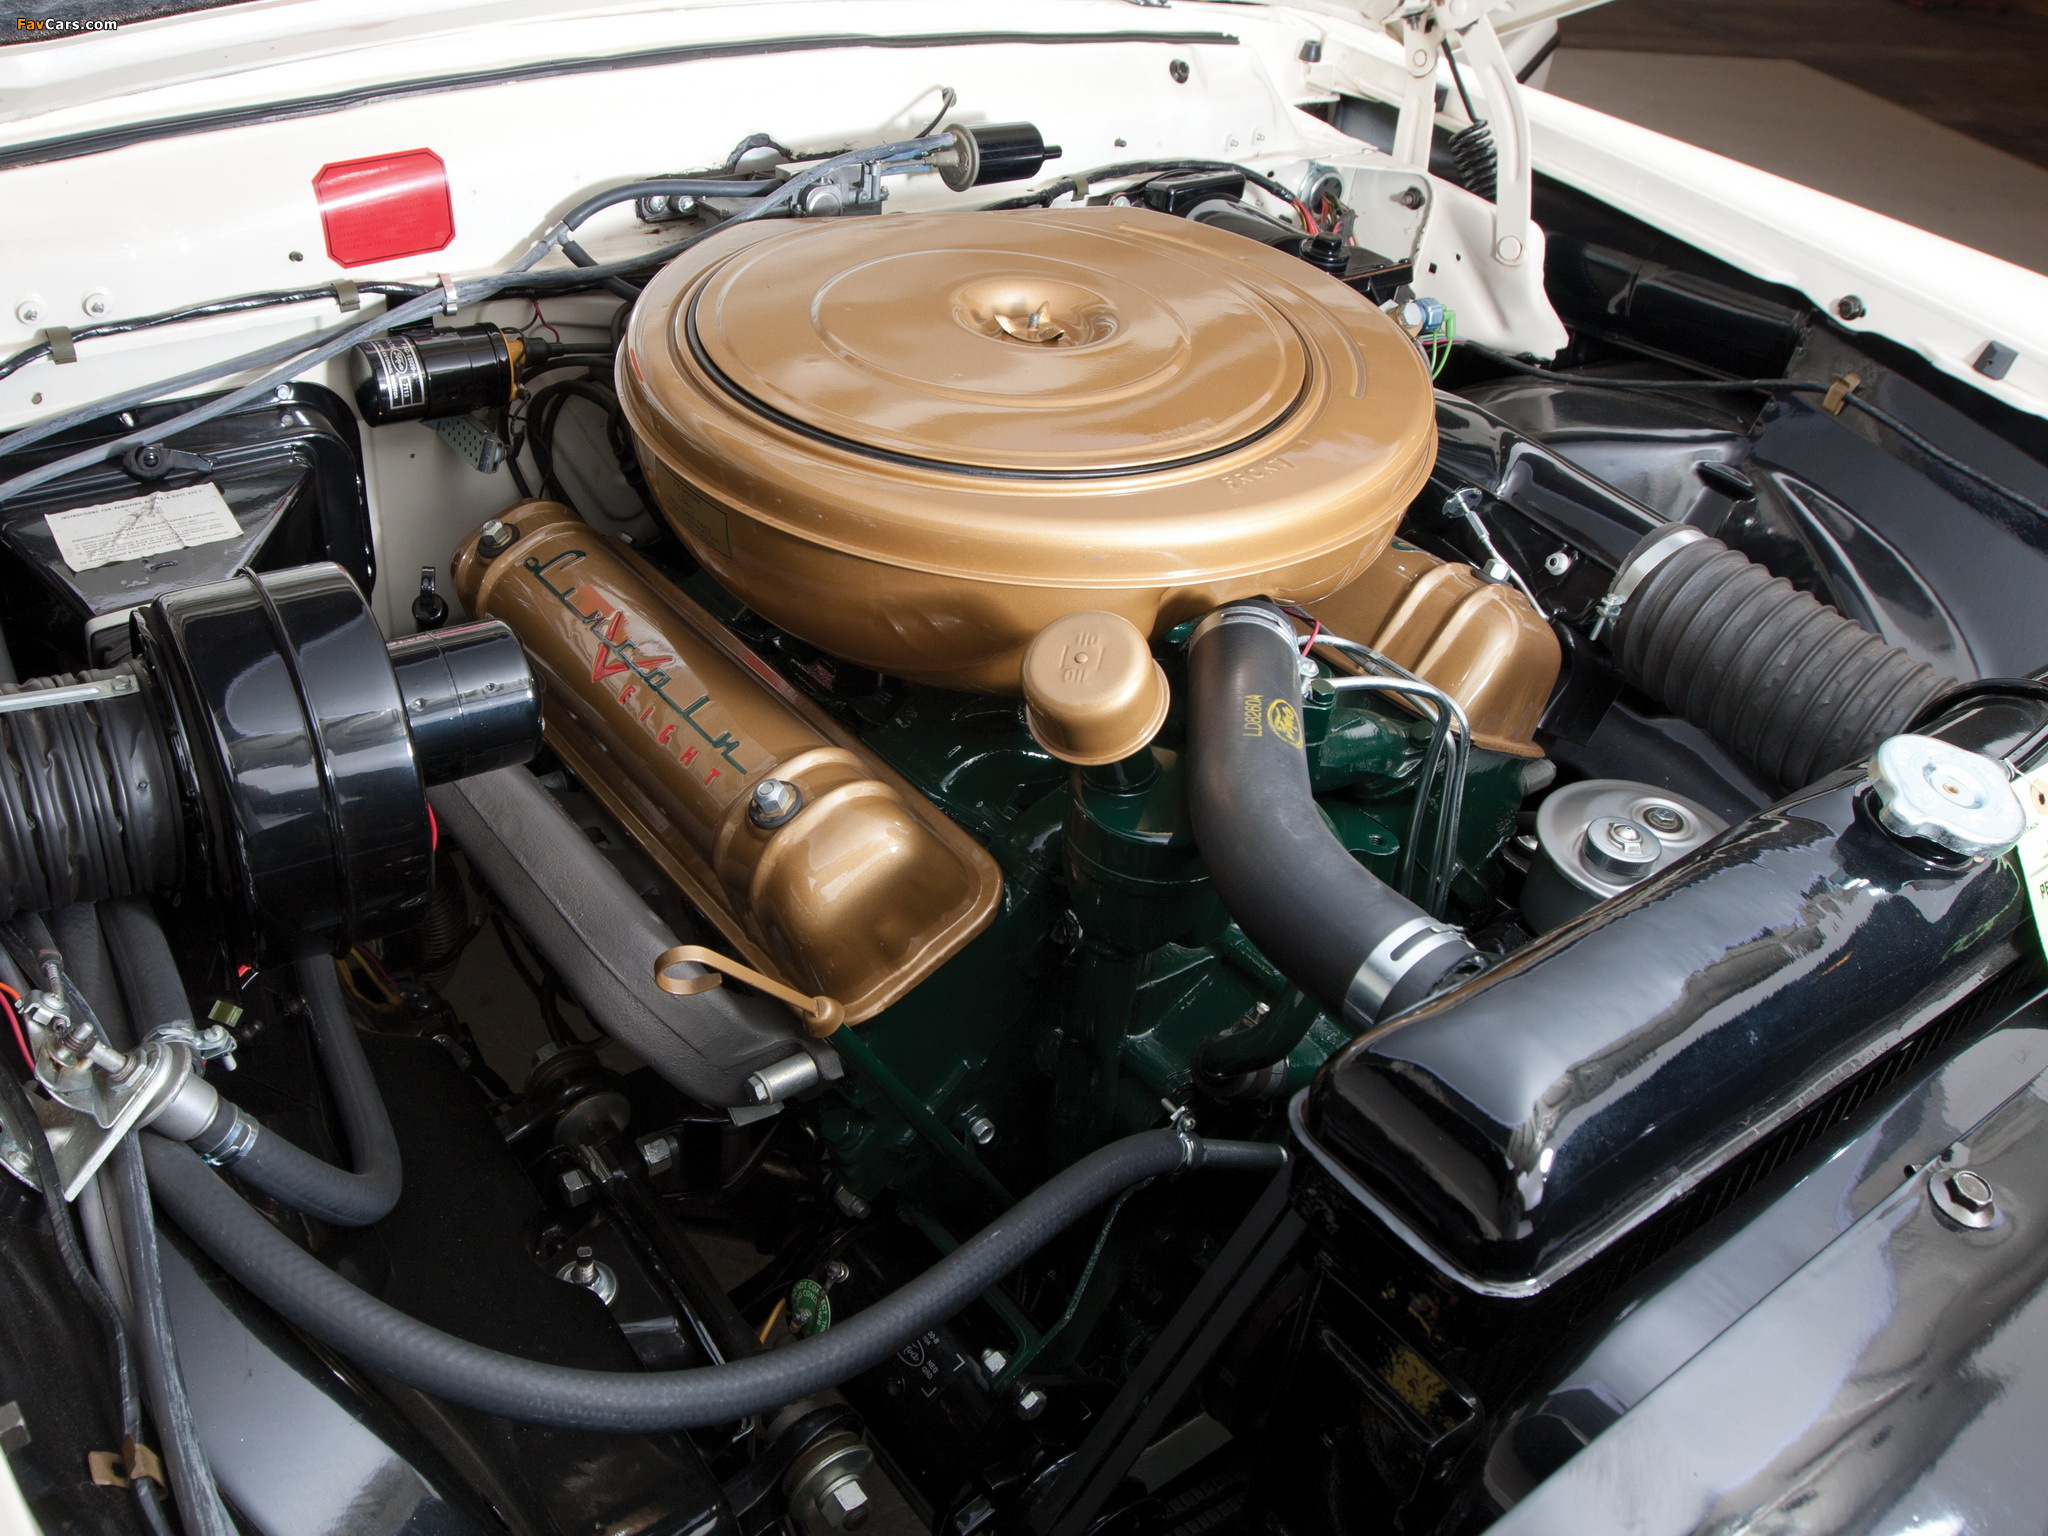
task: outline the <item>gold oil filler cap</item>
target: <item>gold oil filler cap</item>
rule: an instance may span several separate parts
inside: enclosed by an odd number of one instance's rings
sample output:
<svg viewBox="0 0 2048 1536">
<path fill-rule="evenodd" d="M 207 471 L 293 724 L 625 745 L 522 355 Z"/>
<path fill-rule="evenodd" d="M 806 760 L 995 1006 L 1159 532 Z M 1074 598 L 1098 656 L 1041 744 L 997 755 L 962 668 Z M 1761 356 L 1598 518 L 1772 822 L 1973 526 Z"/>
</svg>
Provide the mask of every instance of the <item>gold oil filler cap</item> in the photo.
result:
<svg viewBox="0 0 2048 1536">
<path fill-rule="evenodd" d="M 1106 611 L 1081 611 L 1061 618 L 1043 628 L 1027 647 L 1021 667 L 1028 728 L 1038 743 L 1054 756 L 1084 767 L 1121 761 L 1149 743 L 1163 724 L 1170 700 L 1170 687 L 1143 634 L 1127 619 Z"/>
</svg>

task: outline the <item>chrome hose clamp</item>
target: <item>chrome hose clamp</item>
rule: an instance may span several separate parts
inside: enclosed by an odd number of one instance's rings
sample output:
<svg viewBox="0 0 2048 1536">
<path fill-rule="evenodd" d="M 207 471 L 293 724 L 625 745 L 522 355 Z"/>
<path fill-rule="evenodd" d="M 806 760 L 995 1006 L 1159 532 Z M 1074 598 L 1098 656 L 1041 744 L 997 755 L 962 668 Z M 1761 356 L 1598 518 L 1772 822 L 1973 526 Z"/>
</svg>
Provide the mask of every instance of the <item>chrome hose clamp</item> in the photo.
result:
<svg viewBox="0 0 2048 1536">
<path fill-rule="evenodd" d="M 1371 950 L 1347 987 L 1344 1009 L 1347 1018 L 1357 1024 L 1369 1024 L 1376 1020 L 1386 1001 L 1405 976 L 1423 959 L 1448 944 L 1465 945 L 1464 935 L 1457 927 L 1423 915 L 1398 925 Z"/>
<path fill-rule="evenodd" d="M 1291 650 L 1299 650 L 1300 639 L 1287 619 L 1271 604 L 1261 601 L 1248 601 L 1229 604 L 1212 612 L 1199 621 L 1189 641 L 1189 650 L 1208 634 L 1228 624 L 1250 624 L 1263 628 L 1281 638 Z"/>
<path fill-rule="evenodd" d="M 1618 618 L 1622 610 L 1637 588 L 1659 567 L 1682 549 L 1709 537 L 1701 530 L 1686 524 L 1672 523 L 1636 551 L 1616 573 L 1614 581 L 1595 607 L 1595 623 L 1589 633 L 1589 639 L 1597 640 Z"/>
</svg>

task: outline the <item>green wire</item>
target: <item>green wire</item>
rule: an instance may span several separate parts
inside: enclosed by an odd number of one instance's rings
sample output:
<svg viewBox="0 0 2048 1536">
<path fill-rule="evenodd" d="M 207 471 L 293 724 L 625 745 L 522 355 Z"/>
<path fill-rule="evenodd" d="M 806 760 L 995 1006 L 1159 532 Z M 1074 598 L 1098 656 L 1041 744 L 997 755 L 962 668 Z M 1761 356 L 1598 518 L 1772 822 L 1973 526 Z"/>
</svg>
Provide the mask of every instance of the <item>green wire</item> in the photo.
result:
<svg viewBox="0 0 2048 1536">
<path fill-rule="evenodd" d="M 1447 308 L 1440 336 L 1433 345 L 1435 350 L 1431 370 L 1432 381 L 1439 378 L 1451 354 L 1456 338 L 1456 312 Z"/>
</svg>

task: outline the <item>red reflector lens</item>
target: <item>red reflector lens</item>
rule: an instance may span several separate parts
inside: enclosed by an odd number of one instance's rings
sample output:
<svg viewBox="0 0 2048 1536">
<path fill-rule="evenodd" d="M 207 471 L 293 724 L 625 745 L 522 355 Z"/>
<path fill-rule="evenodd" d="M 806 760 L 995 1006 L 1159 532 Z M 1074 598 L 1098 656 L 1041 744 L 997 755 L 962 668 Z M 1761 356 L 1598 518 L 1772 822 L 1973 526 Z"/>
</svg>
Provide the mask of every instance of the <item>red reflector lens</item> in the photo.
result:
<svg viewBox="0 0 2048 1536">
<path fill-rule="evenodd" d="M 452 210 L 444 163 L 432 150 L 420 149 L 325 165 L 313 179 L 330 257 L 345 267 L 442 250 L 455 238 Z"/>
</svg>

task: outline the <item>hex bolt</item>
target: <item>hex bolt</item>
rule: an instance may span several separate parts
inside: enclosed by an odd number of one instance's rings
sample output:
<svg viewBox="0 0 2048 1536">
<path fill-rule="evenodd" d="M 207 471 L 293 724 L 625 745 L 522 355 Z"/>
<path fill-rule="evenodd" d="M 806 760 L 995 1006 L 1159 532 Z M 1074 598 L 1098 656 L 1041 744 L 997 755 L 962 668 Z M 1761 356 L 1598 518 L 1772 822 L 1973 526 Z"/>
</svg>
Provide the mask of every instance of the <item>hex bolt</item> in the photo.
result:
<svg viewBox="0 0 2048 1536">
<path fill-rule="evenodd" d="M 491 559 L 501 554 L 519 538 L 520 532 L 517 526 L 498 519 L 490 519 L 483 524 L 477 539 L 477 549 L 484 558 Z"/>
<path fill-rule="evenodd" d="M 1965 1169 L 1949 1174 L 1945 1182 L 1948 1192 L 1958 1205 L 1974 1214 L 1990 1213 L 1995 1209 L 1993 1194 L 1987 1181 L 1975 1171 Z"/>
<path fill-rule="evenodd" d="M 1007 1356 L 999 1350 L 989 1349 L 983 1351 L 980 1358 L 983 1366 L 991 1378 L 999 1376 L 1008 1364 Z"/>
<path fill-rule="evenodd" d="M 996 1129 L 994 1122 L 986 1115 L 977 1115 L 969 1121 L 966 1128 L 969 1137 L 976 1145 L 987 1146 L 995 1139 Z"/>
<path fill-rule="evenodd" d="M 1682 832 L 1685 827 L 1684 816 L 1675 808 L 1658 804 L 1642 808 L 1641 819 L 1652 831 L 1661 835 L 1670 835 Z"/>
<path fill-rule="evenodd" d="M 851 1277 L 851 1269 L 843 1260 L 833 1259 L 826 1262 L 820 1272 L 821 1283 L 828 1290 L 843 1283 Z"/>
<path fill-rule="evenodd" d="M 563 1196 L 571 1207 L 581 1207 L 589 1202 L 594 1192 L 594 1182 L 586 1171 L 581 1168 L 571 1168 L 561 1173 L 558 1183 Z"/>
<path fill-rule="evenodd" d="M 674 1165 L 679 1153 L 679 1145 L 676 1137 L 669 1133 L 660 1133 L 643 1138 L 638 1145 L 649 1175 L 659 1175 L 666 1172 Z"/>
<path fill-rule="evenodd" d="M 833 1197 L 836 1207 L 844 1214 L 853 1220 L 863 1220 L 871 1214 L 872 1210 L 870 1203 L 846 1186 L 842 1184 L 835 1187 Z"/>
<path fill-rule="evenodd" d="M 1993 1226 L 1998 1216 L 1993 1189 L 1983 1175 L 1970 1168 L 1958 1168 L 1939 1176 L 1930 1183 L 1929 1193 L 1939 1213 L 1958 1226 L 1979 1230 Z"/>
<path fill-rule="evenodd" d="M 1552 576 L 1561 576 L 1568 572 L 1574 563 L 1573 555 L 1568 550 L 1560 549 L 1547 556 L 1544 561 L 1544 570 Z"/>
<path fill-rule="evenodd" d="M 1027 1388 L 1016 1397 L 1015 1410 L 1019 1418 L 1028 1422 L 1036 1419 L 1042 1414 L 1049 1400 L 1042 1390 L 1035 1388 Z"/>
<path fill-rule="evenodd" d="M 848 1477 L 832 1485 L 818 1498 L 818 1508 L 828 1526 L 837 1531 L 859 1530 L 867 1521 L 870 1501 L 858 1478 Z"/>
<path fill-rule="evenodd" d="M 748 818 L 758 828 L 769 830 L 782 826 L 796 816 L 803 804 L 802 790 L 795 784 L 784 780 L 769 778 L 756 783 L 749 797 Z"/>
</svg>

